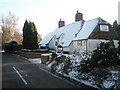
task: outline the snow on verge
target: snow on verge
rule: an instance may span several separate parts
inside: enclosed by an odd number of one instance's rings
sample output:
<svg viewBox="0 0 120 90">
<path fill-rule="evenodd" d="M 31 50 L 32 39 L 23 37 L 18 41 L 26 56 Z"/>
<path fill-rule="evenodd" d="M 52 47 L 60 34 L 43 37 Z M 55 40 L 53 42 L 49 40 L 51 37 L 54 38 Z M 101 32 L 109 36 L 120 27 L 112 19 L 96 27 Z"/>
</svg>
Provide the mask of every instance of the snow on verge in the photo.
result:
<svg viewBox="0 0 120 90">
<path fill-rule="evenodd" d="M 83 56 L 85 55 L 82 56 L 78 55 L 80 56 L 74 55 L 69 55 L 65 54 L 63 55 L 70 58 L 71 65 L 70 63 L 71 70 L 67 65 L 68 74 L 67 72 L 66 74 L 63 70 L 64 66 L 65 68 L 65 63 L 63 59 L 63 62 L 58 64 L 58 65 L 55 66 L 56 68 L 56 70 L 55 71 L 60 74 L 66 77 L 68 77 L 77 81 L 81 83 L 84 83 L 86 85 L 91 86 L 95 88 L 99 88 L 98 89 L 100 88 L 95 84 L 94 78 L 93 80 L 94 76 L 87 76 L 87 74 L 83 74 L 88 78 L 88 77 L 90 78 L 86 80 L 82 79 L 84 77 L 80 76 L 79 71 L 76 70 L 79 68 L 79 67 L 81 60 L 87 60 L 87 58 L 92 58 L 89 56 Z M 118 72 L 119 71 L 110 69 L 110 71 L 112 75 L 112 76 L 107 78 L 107 79 L 103 81 L 103 86 L 106 88 L 110 88 L 115 85 L 115 81 L 119 80 L 118 79 L 118 74 L 117 76 Z M 54 64 L 56 61 L 60 61 L 58 60 L 54 61 L 50 62 L 52 63 L 47 64 L 47 67 L 51 69 L 52 64 L 54 66 Z"/>
<path fill-rule="evenodd" d="M 41 58 L 30 58 L 32 59 L 29 59 L 27 60 L 33 63 L 41 63 Z"/>
</svg>

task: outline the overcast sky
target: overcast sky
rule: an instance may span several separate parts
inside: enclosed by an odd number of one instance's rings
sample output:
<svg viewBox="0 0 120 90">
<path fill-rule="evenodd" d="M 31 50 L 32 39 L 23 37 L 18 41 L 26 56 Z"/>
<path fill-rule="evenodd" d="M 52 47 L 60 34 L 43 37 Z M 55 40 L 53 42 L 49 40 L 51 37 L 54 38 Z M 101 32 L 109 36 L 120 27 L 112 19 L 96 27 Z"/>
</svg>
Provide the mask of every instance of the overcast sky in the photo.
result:
<svg viewBox="0 0 120 90">
<path fill-rule="evenodd" d="M 99 17 L 100 17 L 105 20 L 112 24 L 115 20 L 118 20 L 118 1 L 120 1 L 120 0 L 0 0 L 0 9 L 1 7 L 0 13 L 0 17 L 1 15 L 5 15 L 5 16 L 10 12 L 14 13 L 17 16 L 15 17 L 19 17 L 19 26 L 18 26 L 21 30 L 22 31 L 23 26 L 26 19 L 34 22 L 37 28 L 38 33 L 43 35 L 41 36 L 44 37 L 49 33 L 58 28 L 58 22 L 60 19 L 60 18 L 65 21 L 65 25 L 72 23 L 75 21 L 75 15 L 77 11 L 77 10 L 82 13 L 83 13 L 83 17 L 85 21 Z"/>
</svg>

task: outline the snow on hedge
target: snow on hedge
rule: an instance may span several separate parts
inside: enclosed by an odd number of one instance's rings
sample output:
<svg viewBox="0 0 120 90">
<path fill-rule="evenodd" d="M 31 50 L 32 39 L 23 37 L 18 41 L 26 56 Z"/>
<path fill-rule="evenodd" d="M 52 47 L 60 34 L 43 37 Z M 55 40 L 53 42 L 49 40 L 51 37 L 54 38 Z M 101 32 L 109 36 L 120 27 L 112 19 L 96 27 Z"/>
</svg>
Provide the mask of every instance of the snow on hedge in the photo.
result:
<svg viewBox="0 0 120 90">
<path fill-rule="evenodd" d="M 53 67 L 57 67 L 54 69 L 56 69 L 55 71 L 60 74 L 62 74 L 62 75 L 73 79 L 81 83 L 83 83 L 87 85 L 91 86 L 95 88 L 99 88 L 100 89 L 95 83 L 94 79 L 92 78 L 96 78 L 94 76 L 90 76 L 86 73 L 80 74 L 78 70 L 80 63 L 81 60 L 87 60 L 87 58 L 91 58 L 90 56 L 86 55 L 72 55 L 64 54 L 65 57 L 69 58 L 71 63 L 70 66 L 71 68 L 68 69 L 68 73 L 64 72 L 64 70 L 63 70 L 65 66 L 65 61 L 62 61 L 64 62 L 58 64 L 55 66 Z M 111 88 L 114 84 L 115 86 L 115 83 L 118 79 L 118 72 L 120 71 L 110 69 L 111 75 L 112 73 L 111 77 L 110 77 L 103 81 L 103 83 L 102 83 L 105 88 Z M 54 63 L 55 65 L 56 61 L 52 61 L 51 63 L 47 64 L 47 67 L 51 68 Z M 59 56 L 60 58 L 60 55 Z"/>
</svg>

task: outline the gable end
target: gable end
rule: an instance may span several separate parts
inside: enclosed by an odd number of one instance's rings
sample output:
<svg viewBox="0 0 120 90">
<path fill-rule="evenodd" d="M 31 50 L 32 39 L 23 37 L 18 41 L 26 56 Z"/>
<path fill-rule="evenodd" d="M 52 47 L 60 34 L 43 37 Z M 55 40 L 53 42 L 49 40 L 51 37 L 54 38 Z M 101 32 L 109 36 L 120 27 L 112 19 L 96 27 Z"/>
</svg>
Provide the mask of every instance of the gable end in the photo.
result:
<svg viewBox="0 0 120 90">
<path fill-rule="evenodd" d="M 118 36 L 116 32 L 115 32 L 110 24 L 98 24 L 97 26 L 90 35 L 89 38 L 90 39 L 104 39 L 108 40 L 109 39 L 118 40 Z M 101 31 L 100 29 L 100 25 L 108 25 L 108 27 L 109 31 Z"/>
</svg>

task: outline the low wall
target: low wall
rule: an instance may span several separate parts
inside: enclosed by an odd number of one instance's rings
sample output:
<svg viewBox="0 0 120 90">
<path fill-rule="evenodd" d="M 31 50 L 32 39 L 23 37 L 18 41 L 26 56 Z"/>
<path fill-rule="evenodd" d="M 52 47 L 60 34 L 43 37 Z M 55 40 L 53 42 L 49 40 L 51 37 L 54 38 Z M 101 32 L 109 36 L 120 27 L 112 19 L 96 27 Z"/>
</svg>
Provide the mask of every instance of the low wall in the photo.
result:
<svg viewBox="0 0 120 90">
<path fill-rule="evenodd" d="M 53 55 L 50 53 L 46 54 L 45 52 L 45 54 L 37 53 L 33 52 L 35 53 L 31 52 L 12 52 L 15 54 L 28 58 L 41 58 L 42 62 L 41 60 L 41 63 L 44 64 L 48 61 L 51 59 L 49 58 Z"/>
<path fill-rule="evenodd" d="M 19 55 L 20 55 L 27 58 L 41 58 L 41 54 L 35 53 L 30 53 L 22 52 L 24 53 L 19 53 Z"/>
</svg>

